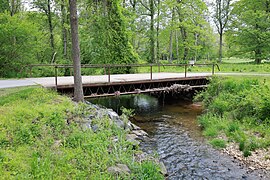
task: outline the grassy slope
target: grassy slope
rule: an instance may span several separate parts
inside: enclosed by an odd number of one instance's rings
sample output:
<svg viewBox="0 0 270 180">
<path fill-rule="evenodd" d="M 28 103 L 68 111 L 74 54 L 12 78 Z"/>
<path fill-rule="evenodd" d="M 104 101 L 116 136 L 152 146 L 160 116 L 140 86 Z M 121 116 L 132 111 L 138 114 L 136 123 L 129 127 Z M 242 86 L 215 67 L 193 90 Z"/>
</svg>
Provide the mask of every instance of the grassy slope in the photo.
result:
<svg viewBox="0 0 270 180">
<path fill-rule="evenodd" d="M 204 128 L 204 135 L 210 138 L 210 143 L 218 147 L 225 147 L 228 142 L 238 142 L 240 151 L 243 151 L 244 156 L 250 155 L 251 151 L 260 148 L 265 148 L 270 146 L 270 90 L 269 92 L 270 84 L 270 77 L 230 77 L 224 78 L 218 77 L 220 78 L 214 78 L 206 91 L 198 95 L 197 99 L 203 100 L 207 112 L 198 119 Z"/>
<path fill-rule="evenodd" d="M 0 101 L 0 179 L 73 179 L 77 178 L 100 179 L 113 179 L 117 178 L 132 179 L 145 179 L 150 178 L 162 179 L 157 167 L 151 162 L 147 162 L 139 163 L 134 161 L 134 156 L 135 150 L 132 150 L 132 145 L 125 140 L 126 132 L 108 123 L 109 121 L 105 119 L 98 119 L 94 121 L 99 125 L 99 131 L 96 133 L 90 130 L 83 131 L 78 124 L 84 117 L 91 113 L 91 109 L 84 104 L 76 105 L 67 98 L 50 91 L 40 88 L 23 88 L 17 92 L 12 91 L 9 95 L 1 96 Z M 123 175 L 116 176 L 108 173 L 107 168 L 117 163 L 122 163 L 127 165 L 131 170 L 131 175 Z M 118 142 L 114 141 L 117 136 Z"/>
</svg>

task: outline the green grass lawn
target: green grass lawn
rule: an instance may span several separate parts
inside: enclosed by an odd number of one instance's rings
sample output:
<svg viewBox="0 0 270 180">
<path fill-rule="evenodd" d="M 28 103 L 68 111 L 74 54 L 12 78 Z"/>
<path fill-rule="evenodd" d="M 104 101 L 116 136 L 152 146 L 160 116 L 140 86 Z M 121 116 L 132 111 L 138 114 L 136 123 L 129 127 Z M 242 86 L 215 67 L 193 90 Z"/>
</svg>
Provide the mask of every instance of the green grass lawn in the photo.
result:
<svg viewBox="0 0 270 180">
<path fill-rule="evenodd" d="M 2 96 L 6 96 L 10 94 L 13 94 L 26 89 L 33 88 L 31 87 L 16 87 L 12 88 L 0 88 L 0 98 Z"/>
<path fill-rule="evenodd" d="M 220 72 L 215 65 L 215 72 L 228 73 L 270 73 L 270 63 L 266 62 L 261 64 L 253 64 L 254 60 L 248 59 L 244 59 L 232 58 L 228 59 L 224 58 L 222 63 L 218 63 L 218 64 L 220 68 Z M 185 71 L 184 67 L 174 66 L 163 66 L 162 64 L 166 65 L 167 63 L 168 65 L 168 61 L 161 61 L 160 72 L 180 72 L 180 73 Z M 194 66 L 190 65 L 188 65 L 187 72 L 212 72 L 212 67 L 211 65 L 205 66 L 201 65 L 197 65 L 195 64 Z M 140 73 L 149 73 L 150 71 L 150 67 L 139 67 L 141 68 L 137 68 L 137 72 Z M 208 62 L 203 61 L 197 61 L 197 64 L 212 63 L 214 63 L 210 61 Z M 159 68 L 155 66 L 153 68 L 153 72 L 159 72 Z M 176 61 L 173 62 L 176 63 Z M 147 62 L 142 62 L 145 63 Z"/>
</svg>

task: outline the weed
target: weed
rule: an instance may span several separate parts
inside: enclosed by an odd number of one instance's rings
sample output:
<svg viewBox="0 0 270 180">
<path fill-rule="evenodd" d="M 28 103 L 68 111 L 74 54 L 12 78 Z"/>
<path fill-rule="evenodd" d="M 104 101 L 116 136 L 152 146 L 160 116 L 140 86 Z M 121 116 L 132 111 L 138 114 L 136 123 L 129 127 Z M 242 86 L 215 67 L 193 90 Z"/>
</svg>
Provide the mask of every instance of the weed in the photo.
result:
<svg viewBox="0 0 270 180">
<path fill-rule="evenodd" d="M 244 149 L 243 154 L 244 157 L 247 157 L 251 155 L 251 154 L 250 150 L 246 149 Z"/>
<path fill-rule="evenodd" d="M 229 123 L 228 127 L 228 131 L 231 133 L 235 132 L 239 130 L 239 126 L 236 122 L 232 122 L 230 123 Z"/>
<path fill-rule="evenodd" d="M 218 134 L 218 132 L 216 128 L 206 128 L 203 133 L 203 135 L 207 136 L 208 137 L 216 137 Z"/>
<path fill-rule="evenodd" d="M 244 151 L 245 147 L 245 141 L 240 141 L 239 144 L 239 149 L 240 151 Z"/>
<path fill-rule="evenodd" d="M 217 148 L 225 148 L 226 146 L 226 142 L 222 139 L 212 139 L 210 142 L 211 145 Z"/>
</svg>

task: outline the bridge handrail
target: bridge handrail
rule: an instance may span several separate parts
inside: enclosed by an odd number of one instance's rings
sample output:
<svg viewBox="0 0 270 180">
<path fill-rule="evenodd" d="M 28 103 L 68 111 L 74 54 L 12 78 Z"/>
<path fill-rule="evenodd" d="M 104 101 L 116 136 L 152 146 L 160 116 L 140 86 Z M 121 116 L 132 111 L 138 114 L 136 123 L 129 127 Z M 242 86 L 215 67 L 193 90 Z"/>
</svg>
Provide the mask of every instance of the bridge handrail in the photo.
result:
<svg viewBox="0 0 270 180">
<path fill-rule="evenodd" d="M 106 70 L 107 68 L 108 76 L 108 83 L 112 82 L 111 81 L 111 74 L 110 69 L 116 67 L 150 67 L 150 78 L 152 81 L 153 77 L 153 67 L 158 67 L 158 72 L 160 72 L 160 66 L 163 66 L 163 68 L 170 66 L 186 67 L 185 68 L 184 74 L 185 72 L 185 77 L 187 77 L 187 67 L 190 66 L 212 66 L 212 75 L 214 75 L 215 71 L 215 65 L 220 72 L 220 70 L 219 65 L 216 63 L 196 64 L 162 64 L 158 63 L 156 64 L 83 64 L 82 63 L 81 68 L 103 68 L 105 69 L 105 73 L 106 75 Z M 55 79 L 56 89 L 57 87 L 58 81 L 57 83 L 58 73 L 58 68 L 73 68 L 73 65 L 71 64 L 31 64 L 24 66 L 30 68 L 30 77 L 32 77 L 32 68 L 35 67 L 54 67 L 55 71 Z"/>
<path fill-rule="evenodd" d="M 109 64 L 111 65 L 105 64 L 82 64 L 81 67 L 84 68 L 96 68 L 113 67 L 142 67 L 159 66 L 198 66 L 205 66 L 214 65 L 218 66 L 219 65 L 215 63 L 197 64 L 160 64 L 152 63 L 150 64 Z M 71 64 L 29 64 L 24 66 L 29 67 L 54 67 L 56 66 L 60 68 L 73 68 L 73 65 Z"/>
</svg>

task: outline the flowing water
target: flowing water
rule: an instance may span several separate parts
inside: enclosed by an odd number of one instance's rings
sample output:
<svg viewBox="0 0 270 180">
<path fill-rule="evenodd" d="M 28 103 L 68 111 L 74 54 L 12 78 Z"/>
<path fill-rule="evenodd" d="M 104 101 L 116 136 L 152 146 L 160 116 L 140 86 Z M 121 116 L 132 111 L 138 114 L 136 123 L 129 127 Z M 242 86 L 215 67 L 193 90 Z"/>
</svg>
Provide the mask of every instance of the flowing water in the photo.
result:
<svg viewBox="0 0 270 180">
<path fill-rule="evenodd" d="M 235 159 L 212 148 L 203 137 L 201 129 L 196 120 L 197 116 L 203 112 L 200 104 L 194 104 L 190 101 L 168 100 L 161 102 L 156 98 L 145 95 L 137 95 L 135 96 L 123 96 L 115 98 L 103 98 L 91 100 L 93 103 L 100 104 L 106 107 L 111 108 L 120 113 L 120 107 L 124 107 L 134 109 L 136 114 L 132 122 L 139 126 L 149 134 L 150 139 L 142 143 L 143 150 L 149 153 L 157 153 L 165 165 L 168 171 L 168 175 L 167 179 L 248 179 L 252 180 L 263 179 L 270 179 L 270 172 L 256 171 L 251 171 L 246 167 Z"/>
</svg>

